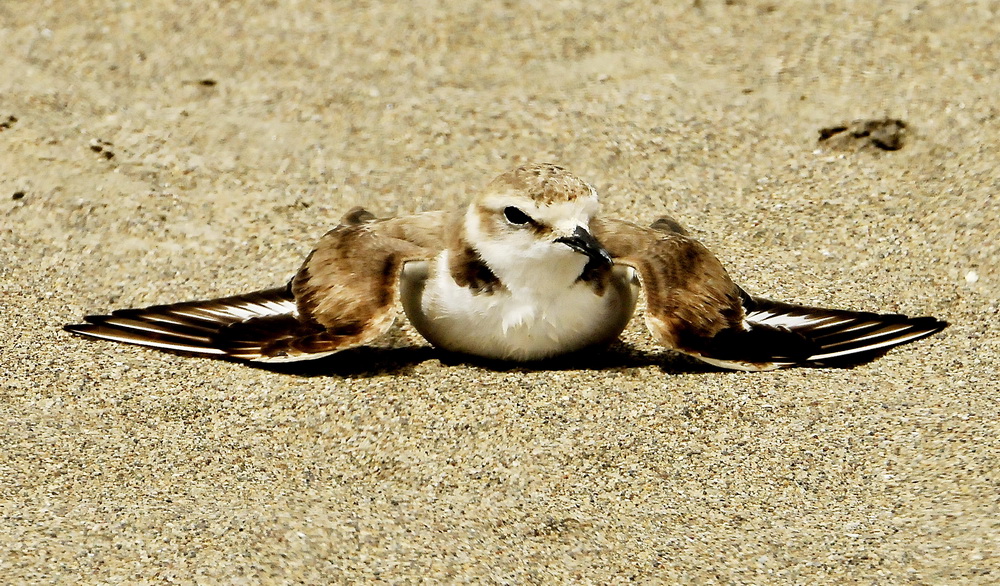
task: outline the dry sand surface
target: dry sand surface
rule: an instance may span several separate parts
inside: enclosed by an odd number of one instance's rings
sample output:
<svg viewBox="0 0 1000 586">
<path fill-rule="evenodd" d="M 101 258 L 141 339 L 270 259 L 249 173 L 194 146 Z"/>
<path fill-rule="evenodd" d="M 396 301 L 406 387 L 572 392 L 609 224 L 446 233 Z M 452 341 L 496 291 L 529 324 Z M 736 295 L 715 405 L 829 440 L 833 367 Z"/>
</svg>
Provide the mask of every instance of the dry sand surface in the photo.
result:
<svg viewBox="0 0 1000 586">
<path fill-rule="evenodd" d="M 0 418 L 0 582 L 45 584 L 418 582 L 559 583 L 994 583 L 1000 579 L 1000 406 L 998 402 L 1000 254 L 1000 5 L 994 2 L 773 2 L 353 2 L 7 1 L 0 4 Z M 635 321 L 618 348 L 541 368 L 500 370 L 448 361 L 404 327 L 380 348 L 344 353 L 310 369 L 280 372 L 72 337 L 59 327 L 90 312 L 243 292 L 284 283 L 321 235 L 355 204 L 385 214 L 455 206 L 507 167 L 534 161 L 558 162 L 599 187 L 607 214 L 647 221 L 672 213 L 719 255 L 737 281 L 754 294 L 826 306 L 934 315 L 953 323 L 946 331 L 856 369 L 800 369 L 757 374 L 711 371 L 654 347 Z M 910 132 L 902 150 L 816 142 L 820 128 L 886 115 L 906 121 Z"/>
</svg>

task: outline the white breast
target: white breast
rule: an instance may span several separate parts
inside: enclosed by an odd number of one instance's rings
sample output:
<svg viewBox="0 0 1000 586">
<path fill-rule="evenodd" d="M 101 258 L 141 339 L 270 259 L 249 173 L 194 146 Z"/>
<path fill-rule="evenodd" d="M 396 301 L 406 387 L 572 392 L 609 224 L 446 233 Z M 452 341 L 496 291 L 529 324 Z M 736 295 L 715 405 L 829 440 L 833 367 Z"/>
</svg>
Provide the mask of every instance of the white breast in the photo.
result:
<svg viewBox="0 0 1000 586">
<path fill-rule="evenodd" d="M 468 288 L 457 285 L 449 273 L 447 256 L 445 252 L 432 263 L 409 263 L 404 269 L 401 285 L 401 296 L 408 319 L 421 334 L 434 345 L 453 351 L 494 359 L 517 360 L 534 360 L 566 353 L 614 340 L 625 327 L 634 311 L 638 292 L 638 282 L 633 269 L 622 266 L 614 267 L 612 285 L 600 297 L 585 283 L 571 281 L 562 285 L 552 280 L 540 279 L 535 287 L 476 294 Z"/>
</svg>

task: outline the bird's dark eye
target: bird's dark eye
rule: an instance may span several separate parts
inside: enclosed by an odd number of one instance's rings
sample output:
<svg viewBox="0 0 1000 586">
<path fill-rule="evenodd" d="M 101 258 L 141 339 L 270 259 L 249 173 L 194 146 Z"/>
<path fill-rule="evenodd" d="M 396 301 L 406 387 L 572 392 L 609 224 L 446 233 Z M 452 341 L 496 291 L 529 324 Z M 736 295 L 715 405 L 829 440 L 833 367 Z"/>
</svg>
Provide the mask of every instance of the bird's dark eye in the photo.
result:
<svg viewBox="0 0 1000 586">
<path fill-rule="evenodd" d="M 519 209 L 513 206 L 509 206 L 504 209 L 504 215 L 507 221 L 516 225 L 522 225 L 531 222 L 531 218 Z"/>
</svg>

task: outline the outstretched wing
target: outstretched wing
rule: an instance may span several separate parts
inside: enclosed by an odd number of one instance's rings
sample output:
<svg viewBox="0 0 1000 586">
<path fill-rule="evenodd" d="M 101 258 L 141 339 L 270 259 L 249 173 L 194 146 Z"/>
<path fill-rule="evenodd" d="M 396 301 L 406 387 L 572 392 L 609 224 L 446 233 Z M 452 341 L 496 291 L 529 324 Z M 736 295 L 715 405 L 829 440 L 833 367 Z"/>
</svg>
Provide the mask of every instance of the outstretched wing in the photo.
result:
<svg viewBox="0 0 1000 586">
<path fill-rule="evenodd" d="M 237 348 L 244 345 L 236 333 L 239 328 L 258 328 L 266 326 L 269 332 L 283 331 L 287 334 L 303 325 L 298 320 L 294 299 L 288 286 L 241 295 L 208 300 L 153 306 L 145 308 L 115 310 L 109 315 L 91 315 L 85 317 L 86 324 L 70 324 L 63 328 L 70 332 L 90 337 L 146 346 L 160 349 L 208 355 L 237 357 L 254 359 L 250 356 L 241 356 Z M 263 337 L 258 336 L 256 342 L 263 345 Z M 258 348 L 256 354 L 263 354 L 263 348 Z M 294 337 L 301 337 L 301 333 L 296 333 Z"/>
<path fill-rule="evenodd" d="M 911 317 L 899 314 L 883 314 L 820 308 L 779 302 L 761 298 L 744 295 L 744 305 L 746 312 L 746 321 L 752 331 L 763 327 L 789 331 L 808 340 L 809 355 L 805 362 L 817 365 L 837 366 L 858 364 L 879 357 L 893 347 L 918 340 L 943 330 L 949 323 L 932 317 Z M 775 368 L 790 364 L 775 364 Z"/>
<path fill-rule="evenodd" d="M 719 261 L 699 242 L 687 236 L 677 223 L 659 222 L 649 229 L 622 220 L 596 219 L 591 224 L 594 235 L 609 251 L 615 263 L 630 266 L 637 272 L 645 300 L 645 323 L 658 342 L 669 348 L 696 355 L 706 351 L 718 333 L 740 327 L 743 320 L 743 310 L 740 301 L 740 290 L 732 281 Z"/>
<path fill-rule="evenodd" d="M 353 224 L 343 224 L 327 233 L 306 260 L 290 284 L 301 320 L 322 326 L 325 348 L 319 351 L 327 354 L 370 342 L 388 330 L 396 318 L 400 292 L 400 281 L 404 265 L 409 262 L 430 260 L 443 246 L 444 223 L 449 220 L 449 215 L 442 212 L 432 212 L 399 218 L 375 220 L 364 211 L 348 213 L 363 218 Z"/>
<path fill-rule="evenodd" d="M 446 214 L 438 212 L 379 221 L 360 208 L 347 213 L 341 225 L 326 233 L 287 287 L 216 299 L 115 311 L 110 315 L 85 317 L 88 323 L 65 326 L 68 331 L 87 336 L 171 350 L 254 361 L 276 362 L 313 359 L 372 341 L 386 331 L 395 320 L 402 266 L 409 261 L 429 259 L 442 246 L 440 241 Z"/>
<path fill-rule="evenodd" d="M 681 226 L 670 219 L 660 219 L 649 229 L 625 222 L 604 220 L 595 224 L 595 234 L 611 253 L 616 263 L 632 266 L 637 272 L 645 293 L 647 326 L 660 343 L 719 367 L 742 370 L 766 370 L 799 365 L 850 365 L 873 359 L 893 347 L 920 339 L 942 330 L 948 324 L 935 318 L 826 309 L 777 302 L 749 296 L 733 283 L 719 261 L 702 245 L 688 236 Z"/>
</svg>

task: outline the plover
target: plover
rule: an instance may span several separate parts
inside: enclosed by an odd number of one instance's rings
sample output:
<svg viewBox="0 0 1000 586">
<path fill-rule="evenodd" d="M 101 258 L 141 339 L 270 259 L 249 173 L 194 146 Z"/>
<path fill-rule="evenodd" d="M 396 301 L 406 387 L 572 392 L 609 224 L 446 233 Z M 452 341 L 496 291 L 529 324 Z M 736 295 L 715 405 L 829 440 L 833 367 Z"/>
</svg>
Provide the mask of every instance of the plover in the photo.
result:
<svg viewBox="0 0 1000 586">
<path fill-rule="evenodd" d="M 719 260 L 672 218 L 661 218 L 648 227 L 599 216 L 598 194 L 592 186 L 557 165 L 539 164 L 519 167 L 497 177 L 464 209 L 379 219 L 359 207 L 349 212 L 338 226 L 325 234 L 287 286 L 230 297 L 115 311 L 64 328 L 76 334 L 182 352 L 251 361 L 276 362 L 314 359 L 371 342 L 387 332 L 396 319 L 399 305 L 414 328 L 434 346 L 471 356 L 510 361 L 534 361 L 612 342 L 625 329 L 642 295 L 646 326 L 658 344 L 722 368 L 752 370 L 867 361 L 895 347 L 941 331 L 948 323 L 934 318 L 816 308 L 773 301 L 749 295 L 733 282 Z"/>
</svg>

